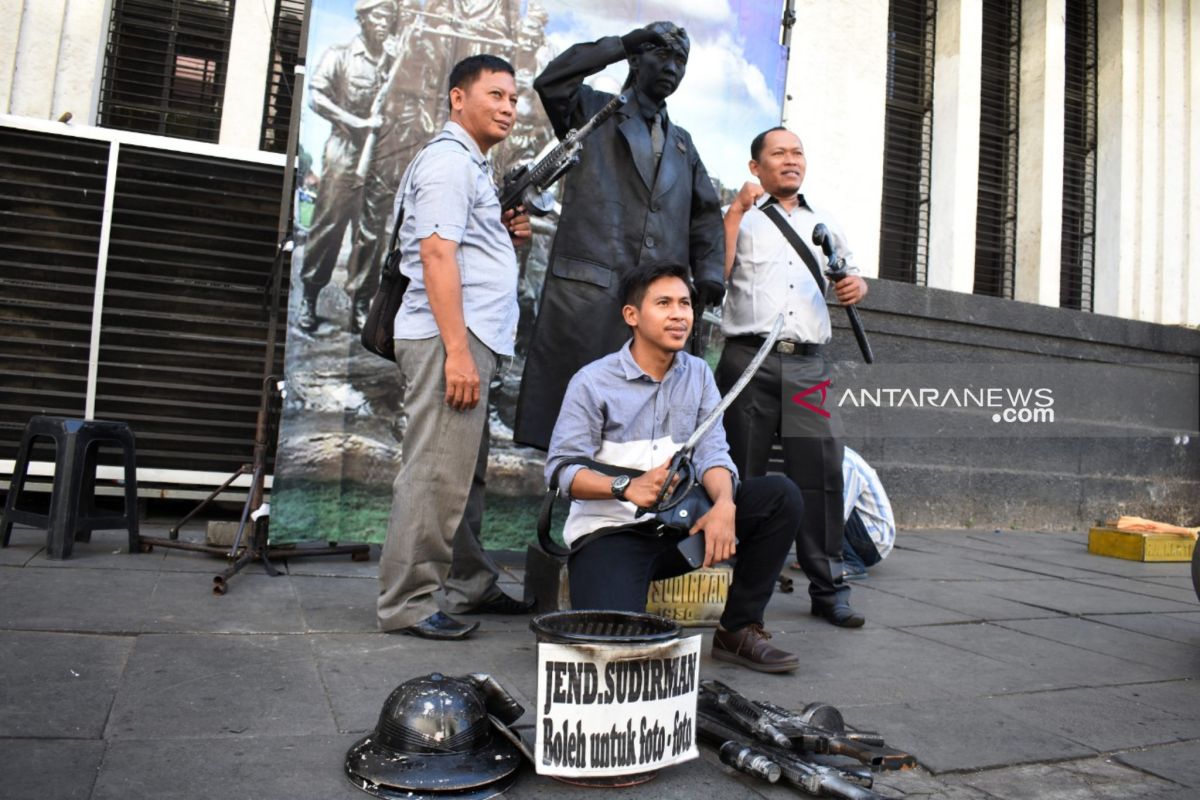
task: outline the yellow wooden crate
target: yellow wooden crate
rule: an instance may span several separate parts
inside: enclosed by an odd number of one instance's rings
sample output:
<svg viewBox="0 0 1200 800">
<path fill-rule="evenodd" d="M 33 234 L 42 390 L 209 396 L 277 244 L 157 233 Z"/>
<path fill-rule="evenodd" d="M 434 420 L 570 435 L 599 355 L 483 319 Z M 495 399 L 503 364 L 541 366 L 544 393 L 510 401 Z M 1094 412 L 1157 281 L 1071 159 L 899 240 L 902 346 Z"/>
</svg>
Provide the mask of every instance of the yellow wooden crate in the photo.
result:
<svg viewBox="0 0 1200 800">
<path fill-rule="evenodd" d="M 1191 562 L 1196 541 L 1187 536 L 1167 534 L 1124 531 L 1111 528 L 1098 527 L 1089 530 L 1088 551 L 1093 554 L 1145 562 Z"/>
<path fill-rule="evenodd" d="M 647 599 L 647 611 L 670 619 L 685 627 L 702 626 L 716 626 L 723 611 L 733 571 L 726 567 L 703 568 L 669 579 L 651 582 Z"/>
</svg>

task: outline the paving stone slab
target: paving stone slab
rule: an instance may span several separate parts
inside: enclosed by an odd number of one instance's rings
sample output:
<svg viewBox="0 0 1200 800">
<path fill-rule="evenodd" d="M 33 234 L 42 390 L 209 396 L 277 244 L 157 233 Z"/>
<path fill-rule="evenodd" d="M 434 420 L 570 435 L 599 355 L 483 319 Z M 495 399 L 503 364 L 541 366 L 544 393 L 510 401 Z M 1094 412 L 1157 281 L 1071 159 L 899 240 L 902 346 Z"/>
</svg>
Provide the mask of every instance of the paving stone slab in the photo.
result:
<svg viewBox="0 0 1200 800">
<path fill-rule="evenodd" d="M 1104 691 L 1121 696 L 1139 704 L 1167 712 L 1175 717 L 1193 722 L 1200 722 L 1200 681 L 1193 679 L 1133 684 L 1105 687 Z"/>
<path fill-rule="evenodd" d="M 1036 592 L 1029 592 L 1030 587 L 1024 583 L 992 582 L 980 587 L 981 592 L 1068 614 L 1141 613 L 1184 611 L 1194 611 L 1194 606 L 1170 600 L 1069 580 L 1045 581 L 1035 584 Z"/>
<path fill-rule="evenodd" d="M 1035 764 L 988 771 L 964 776 L 960 779 L 967 785 L 986 792 L 988 796 L 1004 800 L 1071 800 L 1075 798 L 1093 800 L 1122 800 L 1126 798 L 1156 798 L 1177 788 L 1165 781 L 1155 779 L 1137 771 L 1100 758 L 1055 763 L 1051 764 Z"/>
<path fill-rule="evenodd" d="M 0 638 L 0 737 L 45 737 L 100 738 L 121 676 L 134 642 L 132 637 L 39 632 L 2 631 Z"/>
<path fill-rule="evenodd" d="M 1009 665 L 1013 670 L 1005 676 L 1007 685 L 996 693 L 1076 687 L 1104 683 L 1158 680 L 1162 672 L 1154 667 L 1052 641 L 993 623 L 913 628 L 912 634 L 981 655 Z"/>
<path fill-rule="evenodd" d="M 972 617 L 931 601 L 923 596 L 919 599 L 904 596 L 892 589 L 899 583 L 913 583 L 909 581 L 890 581 L 881 583 L 878 587 L 871 585 L 872 578 L 854 581 L 851 599 L 854 609 L 865 615 L 870 624 L 891 627 L 905 627 L 970 621 Z"/>
<path fill-rule="evenodd" d="M 518 691 L 527 697 L 536 697 L 536 653 L 532 635 L 513 635 L 485 622 L 485 627 L 468 640 L 453 642 L 436 642 L 399 634 L 315 634 L 310 636 L 320 672 L 340 732 L 360 732 L 374 728 L 381 707 L 388 694 L 406 680 L 433 672 L 456 676 L 478 671 L 489 673 L 508 689 Z"/>
<path fill-rule="evenodd" d="M 364 561 L 355 561 L 348 555 L 293 558 L 286 561 L 289 574 L 296 575 L 369 578 L 377 579 L 379 566 L 380 545 L 371 543 L 368 560 Z"/>
<path fill-rule="evenodd" d="M 128 552 L 128 533 L 123 530 L 92 531 L 90 542 L 73 542 L 71 557 L 64 559 L 51 559 L 44 548 L 25 565 L 30 567 L 65 569 L 159 570 L 162 565 L 163 555 L 159 550 L 149 554 Z"/>
<path fill-rule="evenodd" d="M 212 736 L 330 734 L 336 731 L 309 641 L 300 636 L 253 635 L 147 634 L 138 637 L 119 687 L 105 735 L 108 739 L 190 738 Z"/>
<path fill-rule="evenodd" d="M 1200 614 L 1178 613 L 1161 613 L 1157 614 L 1126 614 L 1088 615 L 1088 619 L 1108 625 L 1129 630 L 1195 647 L 1200 647 Z"/>
<path fill-rule="evenodd" d="M 968 558 L 957 552 L 953 553 L 935 552 L 902 546 L 898 544 L 884 561 L 870 569 L 871 580 L 912 579 L 969 580 L 983 578 L 998 580 L 1023 580 L 1039 577 L 1024 570 Z"/>
<path fill-rule="evenodd" d="M 128 800 L 132 798 L 169 798 L 173 800 L 211 800 L 215 798 L 253 798 L 257 800 L 359 800 L 367 796 L 346 779 L 342 765 L 346 752 L 356 739 L 352 736 L 266 736 L 244 735 L 209 739 L 166 739 L 111 742 L 92 795 L 91 800 Z"/>
<path fill-rule="evenodd" d="M 985 702 L 1002 713 L 1081 744 L 1099 752 L 1109 752 L 1151 744 L 1162 744 L 1200 738 L 1200 719 L 1190 719 L 1138 702 L 1134 699 L 1108 689 L 1087 688 L 1010 695 L 988 698 Z"/>
<path fill-rule="evenodd" d="M 801 708 L 807 703 L 819 700 L 843 707 L 886 704 L 988 694 L 1007 684 L 1003 676 L 1015 670 L 1000 662 L 930 641 L 900 630 L 867 627 L 854 633 L 826 626 L 828 630 L 791 637 L 785 635 L 772 638 L 772 643 L 799 655 L 801 666 L 794 674 L 784 677 L 757 673 L 706 657 L 701 666 L 703 677 L 717 677 L 753 697 L 763 697 L 789 707 Z M 712 636 L 706 636 L 703 652 L 708 654 Z"/>
<path fill-rule="evenodd" d="M 991 553 L 978 550 L 963 550 L 962 554 L 964 559 L 971 561 L 984 562 L 995 567 L 1002 567 L 1022 573 L 1028 578 L 1083 579 L 1098 577 L 1097 571 L 1074 565 L 1072 557 L 1061 553 L 1037 553 L 1023 554 Z"/>
<path fill-rule="evenodd" d="M 923 766 L 935 773 L 976 769 L 1050 760 L 1094 756 L 1094 750 L 1001 713 L 980 699 L 958 699 L 866 707 L 856 711 L 873 730 L 884 732 L 890 745 L 914 754 Z"/>
<path fill-rule="evenodd" d="M 298 633 L 304 631 L 300 603 L 288 575 L 273 577 L 241 573 L 231 580 L 226 594 L 218 596 L 212 593 L 212 579 L 210 575 L 187 572 L 176 573 L 163 571 L 148 604 L 152 612 L 141 629 L 146 632 L 251 633 Z"/>
<path fill-rule="evenodd" d="M 960 619 L 947 621 L 975 621 L 1048 617 L 1061 617 L 1060 612 L 987 594 L 984 588 L 994 582 L 989 580 L 961 581 L 920 580 L 882 582 L 876 588 L 880 591 L 918 600 L 924 603 L 956 613 Z M 1046 579 L 1035 579 L 1021 583 L 1027 596 L 1036 597 L 1041 582 Z"/>
<path fill-rule="evenodd" d="M 45 548 L 45 532 L 14 524 L 8 547 L 0 548 L 0 566 L 23 566 Z"/>
<path fill-rule="evenodd" d="M 902 771 L 880 772 L 875 777 L 873 790 L 888 797 L 910 798 L 912 800 L 994 800 L 993 796 L 962 782 L 961 776 L 953 775 L 934 776 L 926 770 L 919 767 Z"/>
<path fill-rule="evenodd" d="M 1142 562 L 1100 555 L 1087 552 L 1085 548 L 1082 552 L 1069 554 L 1048 554 L 1045 559 L 1050 563 L 1056 563 L 1077 568 L 1080 570 L 1100 575 L 1135 577 L 1160 577 L 1185 576 L 1189 574 L 1190 564 L 1183 562 Z"/>
<path fill-rule="evenodd" d="M 371 633 L 377 630 L 377 603 L 379 584 L 376 578 L 312 576 L 292 575 L 290 580 L 298 598 L 302 612 L 304 631 L 311 632 Z"/>
<path fill-rule="evenodd" d="M 7 800 L 86 800 L 90 797 L 105 750 L 105 742 L 98 740 L 35 738 L 37 739 L 0 739 L 0 793 Z"/>
<path fill-rule="evenodd" d="M 1191 742 L 1124 752 L 1113 756 L 1118 761 L 1163 778 L 1176 784 L 1195 790 L 1200 790 L 1200 742 Z"/>
<path fill-rule="evenodd" d="M 1153 671 L 1152 679 L 1159 680 L 1190 677 L 1197 674 L 1197 667 L 1200 663 L 1200 650 L 1191 646 L 1107 625 L 1085 618 L 1061 618 L 1057 619 L 1004 621 L 996 624 L 1056 642 L 1097 653 L 1102 653 L 1127 661 L 1144 665 Z M 1124 682 L 1121 671 L 1105 676 L 1109 682 Z"/>
<path fill-rule="evenodd" d="M 1185 604 L 1195 604 L 1197 596 L 1189 578 L 1186 583 L 1181 581 L 1173 586 L 1145 578 L 1124 576 L 1120 577 L 1108 576 L 1094 578 L 1082 579 L 1080 582 L 1118 590 L 1176 601 Z M 1157 578 L 1159 580 L 1167 580 L 1166 576 Z"/>
<path fill-rule="evenodd" d="M 137 633 L 153 614 L 148 603 L 158 579 L 158 573 L 137 570 L 89 569 L 60 570 L 56 569 L 2 567 L 0 571 L 5 600 L 0 606 L 0 629 L 51 630 L 99 633 Z"/>
</svg>

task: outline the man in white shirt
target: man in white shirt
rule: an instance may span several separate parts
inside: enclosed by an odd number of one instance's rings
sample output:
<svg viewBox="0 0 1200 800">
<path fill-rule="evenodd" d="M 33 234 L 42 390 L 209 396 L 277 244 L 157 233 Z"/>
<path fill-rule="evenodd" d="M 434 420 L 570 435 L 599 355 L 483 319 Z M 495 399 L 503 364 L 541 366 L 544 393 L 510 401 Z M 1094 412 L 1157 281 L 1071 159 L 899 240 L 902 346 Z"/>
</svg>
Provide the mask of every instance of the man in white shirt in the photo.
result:
<svg viewBox="0 0 1200 800">
<path fill-rule="evenodd" d="M 810 205 L 800 191 L 806 168 L 803 144 L 797 135 L 780 126 L 761 133 L 751 144 L 750 170 L 761 183 L 746 182 L 725 214 L 727 295 L 724 302 L 722 327 L 727 342 L 715 375 L 721 392 L 726 392 L 751 360 L 780 314 L 786 320 L 780 339 L 749 385 L 727 411 L 724 420 L 732 458 L 742 476 L 765 475 L 772 442 L 780 438 L 786 473 L 801 489 L 806 510 L 796 543 L 797 557 L 810 582 L 811 612 L 840 627 L 861 627 L 866 619 L 849 606 L 850 589 L 842 578 L 843 517 L 841 424 L 834 408 L 823 408 L 831 374 L 821 348 L 830 341 L 831 329 L 825 298 L 827 282 L 820 274 L 824 256 L 811 244 L 813 227 L 822 222 L 847 262 L 847 275 L 834 286 L 840 304 L 857 304 L 868 293 L 840 229 L 830 217 Z M 802 407 L 784 407 L 784 389 L 806 400 Z M 783 420 L 785 415 L 801 429 L 784 433 Z"/>
</svg>

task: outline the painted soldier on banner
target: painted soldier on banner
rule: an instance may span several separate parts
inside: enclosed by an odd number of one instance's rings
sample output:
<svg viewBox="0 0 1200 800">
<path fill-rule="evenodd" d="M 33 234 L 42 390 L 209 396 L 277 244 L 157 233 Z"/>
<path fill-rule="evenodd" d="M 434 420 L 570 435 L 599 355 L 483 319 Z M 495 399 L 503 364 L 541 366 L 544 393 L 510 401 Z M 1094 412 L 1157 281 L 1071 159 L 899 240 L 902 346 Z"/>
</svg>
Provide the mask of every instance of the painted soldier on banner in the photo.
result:
<svg viewBox="0 0 1200 800">
<path fill-rule="evenodd" d="M 330 47 L 309 79 L 310 107 L 333 125 L 324 149 L 320 188 L 300 274 L 302 294 L 297 326 L 306 333 L 314 333 L 320 325 L 317 309 L 318 295 L 329 282 L 337 262 L 347 227 L 355 220 L 361 204 L 362 181 L 357 172 L 363 146 L 371 132 L 380 129 L 382 117 L 372 112 L 375 100 L 386 79 L 386 44 L 396 20 L 395 0 L 357 0 L 354 9 L 361 30 L 359 35 L 347 43 Z M 369 302 L 371 289 L 367 281 L 368 273 L 352 260 L 345 288 L 354 303 Z"/>
</svg>

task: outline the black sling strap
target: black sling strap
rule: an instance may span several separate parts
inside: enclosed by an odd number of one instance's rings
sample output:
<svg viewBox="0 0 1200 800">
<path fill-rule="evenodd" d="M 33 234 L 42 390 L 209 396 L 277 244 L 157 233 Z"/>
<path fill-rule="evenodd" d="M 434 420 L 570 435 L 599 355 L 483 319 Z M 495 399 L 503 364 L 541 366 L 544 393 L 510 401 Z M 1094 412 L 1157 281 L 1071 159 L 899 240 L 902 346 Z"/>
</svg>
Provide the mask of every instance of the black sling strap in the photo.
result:
<svg viewBox="0 0 1200 800">
<path fill-rule="evenodd" d="M 826 284 L 821 276 L 820 269 L 813 255 L 797 233 L 782 215 L 773 201 L 769 201 L 760 208 L 777 227 L 803 260 L 817 284 L 823 297 L 826 291 Z"/>
<path fill-rule="evenodd" d="M 584 544 L 609 533 L 627 529 L 628 526 L 604 528 L 591 532 L 582 537 L 570 548 L 564 548 L 551 538 L 550 533 L 554 503 L 559 495 L 558 479 L 563 469 L 572 465 L 579 465 L 596 472 L 614 477 L 624 475 L 634 478 L 643 474 L 642 470 L 618 467 L 602 463 L 586 458 L 569 459 L 557 467 L 553 475 L 548 489 L 544 497 L 537 524 L 537 533 L 540 546 L 547 554 L 558 557 L 565 557 L 577 550 Z"/>
</svg>

